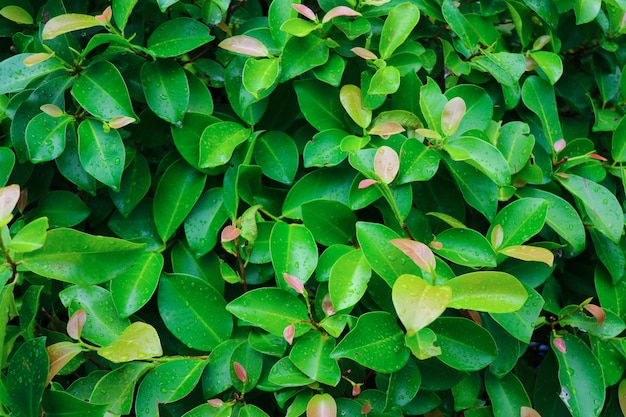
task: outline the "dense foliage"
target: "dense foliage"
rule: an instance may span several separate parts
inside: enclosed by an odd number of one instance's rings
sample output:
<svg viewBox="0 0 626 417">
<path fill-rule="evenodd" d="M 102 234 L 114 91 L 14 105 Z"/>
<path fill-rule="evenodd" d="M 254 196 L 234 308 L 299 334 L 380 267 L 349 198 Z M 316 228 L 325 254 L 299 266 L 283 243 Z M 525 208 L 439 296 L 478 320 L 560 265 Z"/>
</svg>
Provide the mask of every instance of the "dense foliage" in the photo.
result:
<svg viewBox="0 0 626 417">
<path fill-rule="evenodd" d="M 300 4 L 295 0 L 112 0 L 0 0 L 0 252 L 0 416 L 241 416 L 466 416 L 626 416 L 626 290 L 623 224 L 626 147 L 626 3 L 622 0 L 322 0 Z"/>
</svg>

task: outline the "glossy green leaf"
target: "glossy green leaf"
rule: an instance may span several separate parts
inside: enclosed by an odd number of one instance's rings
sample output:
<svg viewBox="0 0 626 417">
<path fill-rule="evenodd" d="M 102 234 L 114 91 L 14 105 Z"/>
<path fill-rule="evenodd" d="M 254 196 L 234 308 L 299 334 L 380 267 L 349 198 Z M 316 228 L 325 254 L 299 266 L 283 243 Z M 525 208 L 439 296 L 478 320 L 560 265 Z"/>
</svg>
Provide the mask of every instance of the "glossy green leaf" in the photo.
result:
<svg viewBox="0 0 626 417">
<path fill-rule="evenodd" d="M 372 111 L 363 107 L 361 88 L 354 85 L 348 84 L 341 88 L 339 97 L 343 107 L 350 117 L 356 124 L 365 129 L 369 126 L 372 118 Z"/>
<path fill-rule="evenodd" d="M 42 402 L 42 405 L 45 410 L 46 416 L 55 417 L 65 417 L 75 415 L 79 415 L 87 417 L 105 417 L 107 410 L 107 404 L 91 404 L 66 392 L 60 391 L 50 390 L 45 392 Z"/>
<path fill-rule="evenodd" d="M 382 30 L 380 40 L 379 49 L 382 59 L 388 59 L 399 46 L 403 44 L 419 21 L 420 15 L 420 9 L 413 4 L 408 2 L 400 4 L 392 9 L 389 13 Z"/>
<path fill-rule="evenodd" d="M 401 321 L 407 330 L 407 336 L 411 336 L 435 320 L 443 313 L 450 302 L 452 295 L 451 287 L 446 286 L 433 286 L 429 284 L 424 280 L 416 276 L 408 274 L 403 274 L 398 277 L 393 286 L 392 291 L 393 304 L 398 315 Z"/>
<path fill-rule="evenodd" d="M 616 162 L 626 162 L 626 117 L 622 117 L 618 124 L 613 133 L 612 140 L 611 154 L 613 158 Z"/>
<path fill-rule="evenodd" d="M 48 219 L 44 217 L 34 220 L 22 228 L 11 240 L 6 246 L 7 249 L 20 253 L 32 252 L 33 251 L 39 249 L 44 245 L 46 237 L 46 233 L 49 226 Z"/>
<path fill-rule="evenodd" d="M 134 8 L 138 2 L 138 0 L 112 0 L 112 11 L 113 17 L 117 26 L 118 26 L 123 32 L 128 22 L 128 20 Z"/>
<path fill-rule="evenodd" d="M 323 131 L 329 129 L 338 129 L 342 130 L 346 128 L 345 123 L 342 116 L 343 112 L 343 108 L 339 98 L 339 90 L 324 83 L 314 80 L 296 80 L 294 85 L 299 105 L 303 115 L 308 122 L 319 131 Z"/>
<path fill-rule="evenodd" d="M 512 372 L 499 379 L 488 371 L 485 375 L 485 387 L 492 403 L 494 415 L 519 415 L 522 407 L 531 407 L 531 402 L 524 387 L 518 378 Z"/>
<path fill-rule="evenodd" d="M 204 130 L 200 139 L 200 144 L 199 165 L 203 168 L 212 168 L 224 165 L 229 161 L 236 148 L 247 140 L 250 135 L 250 130 L 238 123 L 225 121 L 212 124 Z"/>
<path fill-rule="evenodd" d="M 173 61 L 160 60 L 144 64 L 141 70 L 141 81 L 145 97 L 148 105 L 155 114 L 166 121 L 181 126 L 188 106 L 190 95 L 189 86 L 185 72 L 179 64 Z"/>
<path fill-rule="evenodd" d="M 49 161 L 57 158 L 65 150 L 66 130 L 69 124 L 74 121 L 74 118 L 69 116 L 63 116 L 56 118 L 52 117 L 45 113 L 41 113 L 33 118 L 28 124 L 26 131 L 26 142 L 28 149 L 29 156 L 31 161 L 36 163 Z"/>
<path fill-rule="evenodd" d="M 549 80 L 550 84 L 554 85 L 561 77 L 563 73 L 563 63 L 560 56 L 552 52 L 544 51 L 533 51 L 535 52 L 530 52 L 530 56 L 537 64 L 540 69 L 545 73 Z"/>
<path fill-rule="evenodd" d="M 255 146 L 254 158 L 257 163 L 263 170 L 264 175 L 278 182 L 289 185 L 293 183 L 298 167 L 299 158 L 296 144 L 290 136 L 280 131 L 270 131 L 261 135 L 256 141 Z"/>
<path fill-rule="evenodd" d="M 296 340 L 289 354 L 289 358 L 297 368 L 310 378 L 324 384 L 332 386 L 336 386 L 339 382 L 341 378 L 341 371 L 336 360 L 329 357 L 335 346 L 335 340 L 331 337 L 318 332 L 309 332 Z"/>
<path fill-rule="evenodd" d="M 595 286 L 601 306 L 610 310 L 618 315 L 623 321 L 626 317 L 626 280 L 622 280 L 614 282 L 608 272 L 601 265 L 597 265 L 594 272 L 594 278 Z"/>
<path fill-rule="evenodd" d="M 463 136 L 447 142 L 444 148 L 450 155 L 454 161 L 464 161 L 474 166 L 499 185 L 503 186 L 510 183 L 510 176 L 508 163 L 496 147 L 485 141 L 473 136 Z"/>
<path fill-rule="evenodd" d="M 421 374 L 417 365 L 413 358 L 409 358 L 405 366 L 400 370 L 391 374 L 389 380 L 389 384 L 386 397 L 385 406 L 385 410 L 393 409 L 397 407 L 401 407 L 409 403 L 416 395 L 421 384 Z"/>
<path fill-rule="evenodd" d="M 471 62 L 480 69 L 489 73 L 504 87 L 508 87 L 519 91 L 518 82 L 521 76 L 525 71 L 525 62 L 524 55 L 506 52 L 500 52 L 496 53 L 487 53 Z"/>
<path fill-rule="evenodd" d="M 123 173 L 119 191 L 117 192 L 110 190 L 109 195 L 114 205 L 123 216 L 128 216 L 145 196 L 149 190 L 152 182 L 149 165 L 145 157 L 141 154 L 136 154 L 132 161 L 126 168 Z"/>
<path fill-rule="evenodd" d="M 595 19 L 599 12 L 601 7 L 602 2 L 599 0 L 584 1 L 582 0 L 576 0 L 574 3 L 574 10 L 576 17 L 576 24 L 578 25 L 591 22 Z"/>
<path fill-rule="evenodd" d="M 362 314 L 353 328 L 340 342 L 331 354 L 332 358 L 348 358 L 377 372 L 386 373 L 392 373 L 402 369 L 408 360 L 410 353 L 404 344 L 404 334 L 391 314 L 379 311 Z"/>
<path fill-rule="evenodd" d="M 276 288 L 260 288 L 248 292 L 230 302 L 227 306 L 227 310 L 239 318 L 249 322 L 256 326 L 260 327 L 277 336 L 282 337 L 285 327 L 291 325 L 295 325 L 295 337 L 305 333 L 311 328 L 307 323 L 309 318 L 306 306 L 298 297 L 284 290 Z"/>
<path fill-rule="evenodd" d="M 329 129 L 315 134 L 311 141 L 307 142 L 303 154 L 303 165 L 305 168 L 316 167 L 326 167 L 335 166 L 342 162 L 347 157 L 347 153 L 341 150 L 341 140 L 348 135 L 345 131 L 337 129 Z"/>
<path fill-rule="evenodd" d="M 91 211 L 87 206 L 77 195 L 67 191 L 52 191 L 43 197 L 39 202 L 38 207 L 31 212 L 34 217 L 48 217 L 49 228 L 68 227 L 74 226 L 85 220 L 90 215 Z"/>
<path fill-rule="evenodd" d="M 105 122 L 110 121 L 113 117 L 125 116 L 138 120 L 138 116 L 134 113 L 126 83 L 119 71 L 113 64 L 108 61 L 100 61 L 91 65 L 77 77 L 71 90 L 73 96 L 83 108 L 96 117 Z"/>
<path fill-rule="evenodd" d="M 335 311 L 340 311 L 354 306 L 362 297 L 365 293 L 367 288 L 367 284 L 371 276 L 371 270 L 363 255 L 362 251 L 357 249 L 349 252 L 339 257 L 330 270 L 329 285 L 329 294 Z"/>
<path fill-rule="evenodd" d="M 582 177 L 577 176 L 569 173 L 567 178 L 563 178 L 557 177 L 559 182 L 573 195 L 582 201 L 586 212 L 595 227 L 612 241 L 618 243 L 621 237 L 624 224 L 624 215 L 620 205 L 614 194 L 601 185 Z"/>
<path fill-rule="evenodd" d="M 87 314 L 87 319 L 82 332 L 81 337 L 101 346 L 107 345 L 114 342 L 130 324 L 130 321 L 119 317 L 115 308 L 110 292 L 103 288 L 96 285 L 84 286 L 75 285 L 65 289 L 60 293 L 59 297 L 65 306 L 69 308 L 70 316 L 82 308 Z"/>
<path fill-rule="evenodd" d="M 435 253 L 457 264 L 472 267 L 496 267 L 496 261 L 495 253 L 488 240 L 475 230 L 464 228 L 452 228 L 444 231 L 436 236 L 435 242 L 437 245 L 433 247 Z"/>
<path fill-rule="evenodd" d="M 48 59 L 31 66 L 24 65 L 24 60 L 34 55 L 30 53 L 22 53 L 13 56 L 0 62 L 0 94 L 13 93 L 21 91 L 32 81 L 36 79 L 59 70 L 64 69 L 62 62 L 54 58 Z"/>
<path fill-rule="evenodd" d="M 548 210 L 548 204 L 544 199 L 530 198 L 522 198 L 506 206 L 499 212 L 488 231 L 487 236 L 491 236 L 496 225 L 501 225 L 503 232 L 503 238 L 499 246 L 503 248 L 508 246 L 519 245 L 525 242 L 540 231 L 545 224 Z"/>
<path fill-rule="evenodd" d="M 64 14 L 54 17 L 46 22 L 41 33 L 42 40 L 50 40 L 69 32 L 103 25 L 103 23 L 98 20 L 93 16 L 82 14 L 71 13 L 69 14 Z"/>
<path fill-rule="evenodd" d="M 5 186 L 15 165 L 15 155 L 10 148 L 6 147 L 0 147 L 0 187 Z"/>
<path fill-rule="evenodd" d="M 237 347 L 244 342 L 236 339 L 228 339 L 215 347 L 211 352 L 209 356 L 209 364 L 205 369 L 202 376 L 202 390 L 206 398 L 210 398 L 232 386 L 230 374 L 231 366 L 231 358 L 232 354 Z"/>
<path fill-rule="evenodd" d="M 562 308 L 559 313 L 559 317 L 563 317 L 562 324 L 580 329 L 591 335 L 607 340 L 616 337 L 626 329 L 626 324 L 616 314 L 609 310 L 601 310 L 604 315 L 601 325 L 597 318 L 581 312 L 570 314 L 567 318 L 566 315 L 573 311 L 577 311 L 579 307 L 576 305 L 570 305 Z"/>
<path fill-rule="evenodd" d="M 328 60 L 329 54 L 329 48 L 322 39 L 316 36 L 298 37 L 293 36 L 289 38 L 283 49 L 281 60 L 282 71 L 281 72 L 280 81 L 283 82 L 302 74 L 307 71 L 324 64 Z"/>
<path fill-rule="evenodd" d="M 159 337 L 155 328 L 147 323 L 139 322 L 135 322 L 125 329 L 119 337 L 112 343 L 97 350 L 98 354 L 103 357 L 114 363 L 134 361 L 135 360 L 143 360 L 161 356 L 163 353 Z"/>
<path fill-rule="evenodd" d="M 392 240 L 400 237 L 392 230 L 381 224 L 362 222 L 357 222 L 356 227 L 357 240 L 363 252 L 365 258 L 375 272 L 386 281 L 389 286 L 393 287 L 394 283 L 399 276 L 403 274 L 409 274 L 421 276 L 421 269 L 412 261 L 399 249 L 389 242 Z"/>
<path fill-rule="evenodd" d="M 578 337 L 569 333 L 557 336 L 565 343 L 565 353 L 554 346 L 555 335 L 551 336 L 551 345 L 558 361 L 558 376 L 561 386 L 561 391 L 559 396 L 573 417 L 592 416 L 599 416 L 604 404 L 606 393 L 601 366 L 589 347 Z"/>
<path fill-rule="evenodd" d="M 135 415 L 140 416 L 159 416 L 159 404 L 174 402 L 184 397 L 190 393 L 197 384 L 200 379 L 203 369 L 207 364 L 207 360 L 188 358 L 164 363 L 151 370 L 143 379 L 140 384 L 136 395 L 135 410 Z"/>
<path fill-rule="evenodd" d="M 275 86 L 281 70 L 279 60 L 274 58 L 259 59 L 253 58 L 249 58 L 246 62 L 243 69 L 242 78 L 243 85 L 246 90 L 256 98 L 261 99 L 269 95 Z"/>
<path fill-rule="evenodd" d="M 438 345 L 441 349 L 441 355 L 437 356 L 442 362 L 456 369 L 464 371 L 476 371 L 482 369 L 494 361 L 497 355 L 497 347 L 492 337 L 489 332 L 470 320 L 465 318 L 449 317 L 443 317 L 434 321 L 429 327 L 436 333 Z"/>
<path fill-rule="evenodd" d="M 230 375 L 234 388 L 242 392 L 252 390 L 258 382 L 262 371 L 263 363 L 263 355 L 254 349 L 247 343 L 242 343 L 233 350 L 230 360 Z M 243 381 L 241 377 L 242 369 L 245 376 Z"/>
<path fill-rule="evenodd" d="M 338 201 L 318 199 L 302 204 L 302 217 L 304 224 L 312 233 L 316 241 L 326 246 L 330 246 L 336 244 L 345 244 L 354 241 L 356 217 L 354 213 L 349 207 Z"/>
<path fill-rule="evenodd" d="M 409 139 L 403 143 L 400 155 L 400 167 L 398 177 L 395 183 L 402 184 L 417 181 L 427 181 L 435 175 L 438 169 L 440 159 L 437 153 L 433 151 L 417 140 L 413 140 Z"/>
<path fill-rule="evenodd" d="M 144 252 L 138 260 L 128 269 L 111 281 L 110 290 L 118 312 L 121 317 L 128 317 L 136 312 L 148 302 L 154 293 L 158 284 L 159 278 L 163 268 L 164 262 L 163 256 L 159 253 L 155 252 Z"/>
<path fill-rule="evenodd" d="M 213 116 L 199 113 L 190 112 L 185 115 L 182 126 L 170 125 L 171 134 L 176 148 L 181 155 L 190 165 L 199 170 L 205 172 L 200 166 L 200 139 L 205 128 L 212 124 L 219 122 L 220 120 Z"/>
<path fill-rule="evenodd" d="M 62 176 L 72 183 L 76 184 L 79 190 L 85 191 L 92 195 L 95 195 L 98 183 L 96 179 L 85 170 L 80 160 L 77 132 L 72 129 L 66 130 L 66 142 L 64 152 L 54 161 L 57 167 Z"/>
<path fill-rule="evenodd" d="M 279 222 L 273 227 L 270 237 L 270 250 L 272 262 L 276 275 L 276 280 L 279 286 L 286 289 L 287 286 L 283 278 L 284 273 L 291 274 L 303 283 L 306 283 L 313 273 L 317 265 L 318 251 L 312 234 L 305 226 L 296 224 L 288 224 L 283 222 Z"/>
<path fill-rule="evenodd" d="M 519 310 L 525 303 L 528 297 L 526 290 L 522 284 L 513 276 L 507 273 L 498 271 L 481 271 L 477 272 L 467 273 L 447 281 L 445 285 L 452 289 L 452 296 L 448 306 L 450 307 L 468 309 L 497 313 L 506 313 Z"/>
<path fill-rule="evenodd" d="M 516 311 L 505 313 L 500 313 L 492 312 L 491 317 L 512 335 L 519 340 L 526 343 L 530 343 L 532 335 L 535 329 L 535 325 L 543 308 L 544 301 L 540 294 L 535 290 L 527 286 L 524 286 L 528 296 L 526 301 L 522 307 Z"/>
<path fill-rule="evenodd" d="M 233 329 L 233 323 L 231 315 L 225 309 L 226 303 L 221 294 L 201 279 L 183 274 L 163 274 L 160 278 L 157 297 L 158 306 L 160 315 L 168 329 L 180 340 L 189 347 L 201 350 L 210 351 L 220 343 L 229 338 Z"/>
<path fill-rule="evenodd" d="M 24 254 L 23 264 L 30 270 L 40 275 L 66 282 L 82 285 L 89 285 L 105 282 L 114 278 L 134 264 L 144 251 L 144 245 L 128 242 L 118 239 L 107 237 L 89 235 L 72 229 L 61 228 L 49 231 L 44 246 L 39 250 Z"/>
<path fill-rule="evenodd" d="M 536 76 L 529 76 L 524 83 L 521 92 L 521 96 L 524 103 L 528 108 L 539 117 L 545 135 L 548 142 L 545 147 L 547 152 L 551 154 L 555 142 L 563 137 L 555 98 L 553 88 L 549 83 Z"/>
<path fill-rule="evenodd" d="M 283 357 L 274 364 L 271 369 L 268 378 L 271 383 L 284 387 L 299 387 L 307 385 L 314 382 L 315 380 L 302 373 L 288 357 Z"/>
<path fill-rule="evenodd" d="M 507 161 L 509 165 L 509 169 L 512 174 L 519 172 L 528 162 L 535 143 L 534 136 L 529 135 L 530 129 L 527 124 L 520 122 L 508 122 L 500 128 L 500 135 L 497 144 L 497 148 Z"/>
<path fill-rule="evenodd" d="M 141 377 L 154 366 L 145 362 L 130 362 L 108 373 L 98 381 L 93 390 L 90 401 L 95 404 L 108 404 L 108 410 L 114 413 L 123 414 L 127 414 L 131 412 L 135 391 L 136 385 Z"/>
<path fill-rule="evenodd" d="M 112 129 L 107 132 L 101 123 L 92 119 L 86 119 L 78 126 L 78 141 L 79 147 L 78 151 L 81 164 L 85 171 L 99 181 L 110 187 L 114 191 L 119 191 L 121 183 L 121 179 L 125 161 L 125 152 L 124 145 L 120 136 L 116 130 Z"/>
<path fill-rule="evenodd" d="M 212 95 L 206 84 L 196 76 L 195 76 L 188 72 L 185 72 L 189 86 L 190 93 L 187 111 L 189 113 L 193 112 L 208 115 L 212 114 L 214 110 L 214 104 Z M 196 157 L 195 161 L 197 161 Z"/>
<path fill-rule="evenodd" d="M 210 29 L 205 25 L 198 21 L 187 17 L 181 17 L 166 21 L 156 28 L 147 40 L 148 49 L 156 56 L 160 58 L 165 58 L 174 57 L 191 51 L 205 44 L 214 39 L 210 33 Z"/>
<path fill-rule="evenodd" d="M 29 25 L 33 25 L 33 19 L 31 15 L 27 11 L 21 7 L 13 5 L 3 6 L 0 10 L 0 15 L 16 23 Z"/>
<path fill-rule="evenodd" d="M 200 197 L 192 210 L 186 218 L 184 224 L 185 235 L 190 249 L 194 252 L 196 256 L 201 256 L 209 252 L 216 245 L 218 234 L 228 217 L 227 213 L 223 206 L 223 189 L 218 187 L 204 192 Z"/>
<path fill-rule="evenodd" d="M 157 231 L 163 241 L 167 241 L 181 224 L 189 214 L 200 197 L 206 181 L 206 176 L 191 167 L 184 160 L 178 160 L 168 167 L 158 183 L 155 191 L 153 213 Z"/>
<path fill-rule="evenodd" d="M 396 92 L 400 85 L 400 73 L 398 69 L 392 66 L 387 66 L 376 71 L 371 80 L 367 92 L 368 95 L 381 95 L 392 94 Z M 410 4 L 409 2 L 404 4 Z"/>
<path fill-rule="evenodd" d="M 24 342 L 16 351 L 13 357 L 18 360 L 12 360 L 8 367 L 6 385 L 6 390 L 13 407 L 17 412 L 26 417 L 39 417 L 41 413 L 41 407 L 40 403 L 45 386 L 48 369 L 48 357 L 45 348 L 45 338 L 41 337 Z"/>
</svg>

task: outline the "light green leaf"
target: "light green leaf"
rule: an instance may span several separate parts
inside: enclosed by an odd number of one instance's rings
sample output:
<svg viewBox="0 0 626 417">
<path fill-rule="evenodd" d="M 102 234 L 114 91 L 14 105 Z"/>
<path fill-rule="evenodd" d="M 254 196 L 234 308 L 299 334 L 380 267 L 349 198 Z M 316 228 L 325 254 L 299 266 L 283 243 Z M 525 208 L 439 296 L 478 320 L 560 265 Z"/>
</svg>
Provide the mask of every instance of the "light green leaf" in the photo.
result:
<svg viewBox="0 0 626 417">
<path fill-rule="evenodd" d="M 367 284 L 371 276 L 371 270 L 360 249 L 356 249 L 339 257 L 331 269 L 329 280 L 329 294 L 335 311 L 340 311 L 351 307 L 358 303 L 367 290 Z"/>
<path fill-rule="evenodd" d="M 498 149 L 489 143 L 477 137 L 469 136 L 462 136 L 449 141 L 444 145 L 443 149 L 448 152 L 454 161 L 464 161 L 477 168 L 495 182 L 498 186 L 503 186 L 510 183 L 510 176 L 508 163 Z"/>
<path fill-rule="evenodd" d="M 161 356 L 163 353 L 159 337 L 155 328 L 147 323 L 139 322 L 135 322 L 125 329 L 119 337 L 112 343 L 106 346 L 102 347 L 97 351 L 99 355 L 114 363 L 127 362 L 138 360 L 143 360 Z"/>
<path fill-rule="evenodd" d="M 199 165 L 203 168 L 212 168 L 224 165 L 229 161 L 233 153 L 238 146 L 246 141 L 250 135 L 250 130 L 236 122 L 225 121 L 215 123 L 210 125 L 204 130 L 200 139 L 200 144 Z"/>
<path fill-rule="evenodd" d="M 463 274 L 447 281 L 446 285 L 452 290 L 452 296 L 448 305 L 449 307 L 497 313 L 506 313 L 519 310 L 525 303 L 528 297 L 528 293 L 524 287 L 514 276 L 504 272 L 496 271 L 481 271 Z"/>
<path fill-rule="evenodd" d="M 435 320 L 443 313 L 450 303 L 453 293 L 450 287 L 446 285 L 442 286 L 434 286 L 430 285 L 424 280 L 416 276 L 408 274 L 403 274 L 395 281 L 392 291 L 393 304 L 400 319 L 407 330 L 407 336 L 411 336 Z"/>
<path fill-rule="evenodd" d="M 275 271 L 277 284 L 284 289 L 290 288 L 283 278 L 283 274 L 291 274 L 303 283 L 306 283 L 313 273 L 317 265 L 318 251 L 314 238 L 310 231 L 303 225 L 293 224 L 289 224 L 282 222 L 277 222 L 273 228 L 270 237 L 270 250 L 272 262 Z"/>
<path fill-rule="evenodd" d="M 41 34 L 42 40 L 50 40 L 69 32 L 77 30 L 85 29 L 97 26 L 102 26 L 105 24 L 94 17 L 95 16 L 80 14 L 62 14 L 49 19 L 44 26 Z"/>
<path fill-rule="evenodd" d="M 129 18 L 134 8 L 138 2 L 138 0 L 112 0 L 112 11 L 113 17 L 118 28 L 123 32 L 125 28 Z"/>
<path fill-rule="evenodd" d="M 46 238 L 46 232 L 49 226 L 47 218 L 43 217 L 34 220 L 22 228 L 11 240 L 8 244 L 6 244 L 7 249 L 20 253 L 32 252 L 33 251 L 39 249 L 44 245 Z"/>
<path fill-rule="evenodd" d="M 611 154 L 613 158 L 616 162 L 626 162 L 626 117 L 622 117 L 618 124 L 613 133 L 612 139 L 611 150 Z M 626 79 L 626 76 L 623 77 Z"/>
<path fill-rule="evenodd" d="M 591 22 L 595 19 L 599 12 L 602 4 L 602 0 L 574 0 L 574 10 L 576 17 L 576 24 L 580 25 Z"/>
<path fill-rule="evenodd" d="M 21 7 L 14 5 L 8 5 L 0 8 L 0 15 L 7 19 L 19 24 L 32 25 L 34 21 L 32 17 L 26 10 Z"/>
<path fill-rule="evenodd" d="M 530 56 L 547 76 L 550 84 L 554 85 L 561 77 L 563 73 L 563 63 L 560 56 L 554 52 L 544 51 L 533 51 L 535 52 L 530 52 Z"/>
<path fill-rule="evenodd" d="M 275 58 L 259 59 L 253 58 L 249 58 L 246 62 L 243 69 L 242 80 L 244 88 L 257 99 L 261 99 L 266 97 L 271 93 L 280 73 L 280 61 Z"/>
<path fill-rule="evenodd" d="M 435 241 L 436 245 L 431 245 L 435 253 L 457 264 L 472 267 L 496 267 L 496 261 L 495 253 L 488 240 L 478 232 L 474 230 L 466 228 L 452 228 L 444 231 L 435 237 Z"/>
<path fill-rule="evenodd" d="M 523 198 L 507 205 L 499 212 L 488 231 L 486 236 L 491 236 L 496 225 L 501 225 L 503 233 L 503 238 L 498 247 L 493 249 L 497 251 L 499 247 L 504 247 L 522 244 L 539 232 L 543 227 L 546 220 L 548 209 L 548 204 L 544 199 L 530 198 Z"/>
<path fill-rule="evenodd" d="M 410 2 L 406 2 L 398 5 L 390 10 L 383 26 L 380 38 L 379 49 L 382 59 L 387 60 L 398 47 L 402 45 L 409 36 L 414 28 L 417 24 L 420 18 L 420 11 L 417 6 Z"/>
</svg>

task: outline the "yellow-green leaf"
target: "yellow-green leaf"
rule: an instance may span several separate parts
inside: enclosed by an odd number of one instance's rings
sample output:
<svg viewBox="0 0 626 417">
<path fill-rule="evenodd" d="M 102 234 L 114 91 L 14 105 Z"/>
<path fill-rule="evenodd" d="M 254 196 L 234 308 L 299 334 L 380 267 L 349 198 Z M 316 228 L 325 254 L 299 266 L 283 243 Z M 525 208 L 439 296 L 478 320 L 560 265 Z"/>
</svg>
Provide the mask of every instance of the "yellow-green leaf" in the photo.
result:
<svg viewBox="0 0 626 417">
<path fill-rule="evenodd" d="M 552 266 L 554 261 L 554 254 L 549 250 L 544 248 L 526 245 L 517 245 L 500 249 L 499 252 L 513 258 L 525 261 L 543 262 L 549 266 Z"/>
<path fill-rule="evenodd" d="M 432 286 L 422 279 L 414 275 L 407 274 L 403 274 L 395 281 L 392 291 L 392 297 L 394 306 L 401 321 L 407 329 L 407 335 L 411 336 L 429 324 L 440 316 L 449 304 L 452 296 L 452 291 L 450 287 L 446 286 Z"/>
<path fill-rule="evenodd" d="M 18 6 L 12 5 L 3 7 L 0 11 L 0 15 L 7 19 L 19 24 L 24 24 L 29 25 L 34 23 L 33 19 L 31 15 L 27 11 L 22 8 Z"/>
<path fill-rule="evenodd" d="M 119 337 L 111 344 L 98 350 L 98 354 L 103 357 L 114 363 L 127 362 L 135 360 L 141 360 L 161 356 L 163 353 L 158 333 L 154 327 L 144 322 L 135 322 L 125 329 Z"/>
<path fill-rule="evenodd" d="M 77 30 L 85 29 L 97 26 L 102 26 L 105 24 L 99 21 L 93 16 L 81 14 L 64 14 L 51 18 L 45 25 L 42 32 L 42 40 L 49 40 L 66 33 Z"/>
</svg>

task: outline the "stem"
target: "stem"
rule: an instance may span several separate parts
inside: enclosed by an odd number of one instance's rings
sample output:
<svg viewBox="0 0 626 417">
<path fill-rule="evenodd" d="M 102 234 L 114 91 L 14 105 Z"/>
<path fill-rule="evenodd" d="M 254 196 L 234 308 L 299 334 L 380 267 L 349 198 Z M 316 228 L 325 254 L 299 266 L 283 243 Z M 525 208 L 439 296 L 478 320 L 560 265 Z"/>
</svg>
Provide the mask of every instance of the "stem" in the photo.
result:
<svg viewBox="0 0 626 417">
<path fill-rule="evenodd" d="M 408 231 L 405 224 L 404 220 L 396 203 L 390 188 L 386 183 L 377 182 L 376 185 L 379 189 L 385 198 L 388 202 L 400 226 L 403 230 Z"/>
<path fill-rule="evenodd" d="M 247 292 L 248 290 L 246 278 L 245 265 L 243 260 L 241 256 L 241 252 L 239 242 L 239 238 L 237 237 L 234 241 L 236 252 L 236 256 L 239 268 L 239 270 L 242 281 L 244 292 Z"/>
</svg>

